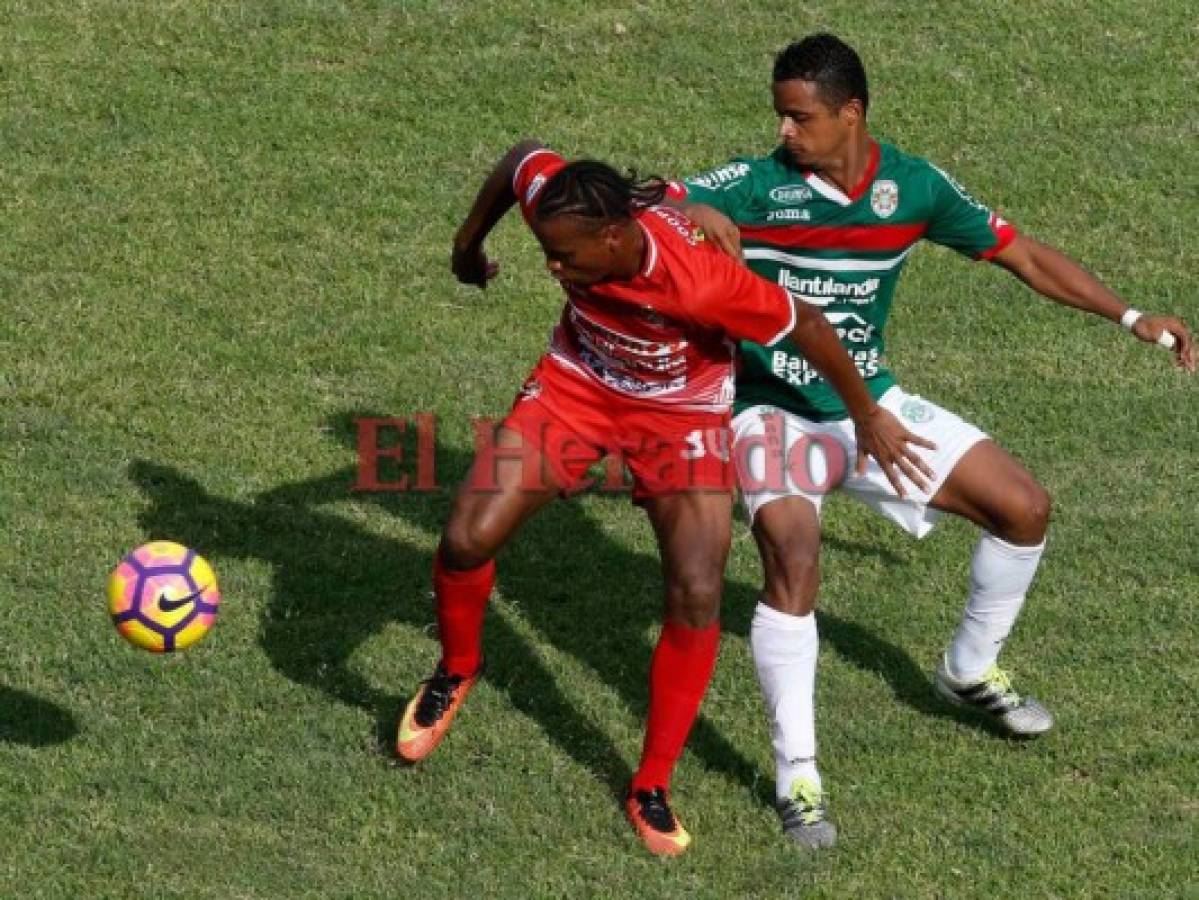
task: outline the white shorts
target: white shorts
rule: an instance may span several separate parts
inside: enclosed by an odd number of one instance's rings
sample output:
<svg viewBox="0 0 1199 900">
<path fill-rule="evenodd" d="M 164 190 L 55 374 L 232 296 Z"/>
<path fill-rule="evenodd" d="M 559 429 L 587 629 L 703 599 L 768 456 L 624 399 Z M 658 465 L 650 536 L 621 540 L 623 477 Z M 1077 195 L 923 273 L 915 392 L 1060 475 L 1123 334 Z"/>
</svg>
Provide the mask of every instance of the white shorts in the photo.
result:
<svg viewBox="0 0 1199 900">
<path fill-rule="evenodd" d="M 838 487 L 919 538 L 930 533 L 940 513 L 927 505 L 964 454 L 987 434 L 950 412 L 894 385 L 879 400 L 879 405 L 896 415 L 908 430 L 935 443 L 937 450 L 915 449 L 936 476 L 924 491 L 901 474 L 907 496 L 900 499 L 874 457 L 868 458 L 864 475 L 854 475 L 857 447 L 852 419 L 815 422 L 767 405 L 748 408 L 733 419 L 734 455 L 741 496 L 751 522 L 759 509 L 776 499 L 798 495 L 809 500 L 819 513 L 824 494 Z"/>
</svg>

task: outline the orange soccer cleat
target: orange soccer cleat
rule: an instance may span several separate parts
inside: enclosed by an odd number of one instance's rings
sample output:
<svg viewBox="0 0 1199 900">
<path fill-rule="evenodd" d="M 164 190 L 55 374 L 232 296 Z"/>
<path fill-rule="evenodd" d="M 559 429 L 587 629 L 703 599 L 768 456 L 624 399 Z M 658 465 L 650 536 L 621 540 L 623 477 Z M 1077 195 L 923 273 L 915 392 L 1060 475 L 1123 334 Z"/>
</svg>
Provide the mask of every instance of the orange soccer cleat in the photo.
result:
<svg viewBox="0 0 1199 900">
<path fill-rule="evenodd" d="M 660 856 L 676 856 L 681 854 L 690 846 L 691 838 L 671 810 L 665 789 L 657 786 L 652 791 L 643 789 L 631 791 L 625 802 L 625 811 L 638 836 L 650 852 Z"/>
<path fill-rule="evenodd" d="M 399 757 L 411 763 L 418 762 L 432 752 L 445 736 L 461 704 L 480 676 L 482 667 L 469 677 L 449 674 L 439 662 L 434 674 L 422 684 L 420 689 L 407 706 L 400 720 L 397 737 L 396 750 Z"/>
</svg>

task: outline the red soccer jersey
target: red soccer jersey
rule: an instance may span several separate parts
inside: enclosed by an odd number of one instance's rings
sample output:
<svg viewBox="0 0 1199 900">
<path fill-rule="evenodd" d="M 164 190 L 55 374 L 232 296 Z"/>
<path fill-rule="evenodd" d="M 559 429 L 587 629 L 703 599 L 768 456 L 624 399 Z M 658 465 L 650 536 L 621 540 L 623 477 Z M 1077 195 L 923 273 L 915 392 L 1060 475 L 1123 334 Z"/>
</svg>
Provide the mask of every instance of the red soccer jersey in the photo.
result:
<svg viewBox="0 0 1199 900">
<path fill-rule="evenodd" d="M 581 287 L 563 283 L 568 302 L 551 338 L 550 355 L 556 362 L 624 396 L 690 409 L 724 411 L 732 403 L 732 365 L 735 340 L 748 340 L 768 346 L 792 330 L 795 319 L 793 302 L 786 290 L 751 273 L 703 239 L 689 219 L 673 208 L 654 206 L 637 213 L 636 220 L 646 236 L 646 253 L 641 271 L 632 280 Z M 528 154 L 516 169 L 512 187 L 527 221 L 544 184 L 567 163 L 556 153 L 543 149 Z"/>
</svg>

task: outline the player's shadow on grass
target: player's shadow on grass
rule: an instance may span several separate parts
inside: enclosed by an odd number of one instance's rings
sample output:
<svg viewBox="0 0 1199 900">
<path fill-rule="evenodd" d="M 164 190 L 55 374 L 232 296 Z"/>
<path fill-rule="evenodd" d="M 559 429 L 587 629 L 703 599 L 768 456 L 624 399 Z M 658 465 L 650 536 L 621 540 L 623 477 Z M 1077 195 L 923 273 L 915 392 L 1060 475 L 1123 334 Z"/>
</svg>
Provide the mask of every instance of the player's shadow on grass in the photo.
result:
<svg viewBox="0 0 1199 900">
<path fill-rule="evenodd" d="M 429 631 L 436 620 L 430 594 L 431 551 L 449 510 L 452 491 L 351 494 L 356 472 L 351 466 L 311 480 L 282 485 L 241 502 L 214 496 L 191 477 L 143 460 L 131 466 L 131 476 L 150 501 L 139 521 L 149 536 L 182 541 L 218 562 L 223 557 L 260 559 L 274 567 L 274 586 L 262 623 L 261 644 L 275 668 L 294 681 L 369 711 L 375 717 L 379 746 L 390 754 L 396 716 L 406 697 L 373 684 L 352 666 L 357 647 L 393 622 Z M 635 553 L 613 541 L 577 501 L 552 504 L 525 526 L 499 559 L 499 590 L 508 602 L 504 614 L 489 610 L 484 640 L 488 681 L 580 764 L 621 794 L 632 772 L 625 758 L 640 747 L 617 748 L 608 732 L 581 714 L 516 626 L 517 618 L 612 689 L 642 722 L 648 705 L 647 674 L 654 632 L 662 617 L 662 578 L 658 556 Z M 824 614 L 822 634 L 837 652 L 886 678 L 899 698 L 923 712 L 945 714 L 930 696 L 927 678 L 904 652 L 852 622 Z M 722 773 L 769 803 L 772 783 L 702 714 L 688 745 L 708 768 Z M 349 499 L 378 506 L 427 537 L 422 546 L 385 536 L 320 507 Z M 744 585 L 728 585 L 724 612 L 725 631 L 746 635 L 757 592 Z M 470 465 L 470 451 L 438 447 L 437 481 L 446 486 L 456 485 Z M 329 430 L 340 440 L 354 444 L 353 413 L 333 421 Z M 436 659 L 436 645 L 430 642 L 423 665 L 413 667 L 425 674 Z M 853 552 L 877 553 L 876 548 L 845 546 Z M 394 686 L 409 693 L 415 682 Z M 628 503 L 627 496 L 615 495 L 610 501 Z"/>
<path fill-rule="evenodd" d="M 315 687 L 340 701 L 367 709 L 376 719 L 379 744 L 390 753 L 403 696 L 378 687 L 353 668 L 353 654 L 362 643 L 395 621 L 428 631 L 435 619 L 430 593 L 431 550 L 449 509 L 452 492 L 350 494 L 356 472 L 352 466 L 312 480 L 283 485 L 242 501 L 214 496 L 195 480 L 171 468 L 137 460 L 129 473 L 150 502 L 138 520 L 148 535 L 187 543 L 219 564 L 221 558 L 253 558 L 271 564 L 275 581 L 262 624 L 261 644 L 275 668 L 297 683 Z M 632 773 L 625 755 L 634 756 L 640 746 L 618 749 L 607 732 L 580 712 L 517 629 L 517 617 L 559 651 L 570 656 L 614 691 L 642 721 L 647 707 L 647 676 L 654 629 L 661 621 L 662 583 L 658 557 L 634 553 L 614 542 L 577 502 L 554 503 L 526 525 L 499 559 L 499 588 L 507 602 L 505 613 L 489 610 L 484 640 L 488 681 L 579 763 L 621 795 Z M 708 720 L 700 719 L 689 746 L 706 764 L 754 790 L 766 790 L 760 773 Z M 320 509 L 324 504 L 348 500 L 377 505 L 428 536 L 423 547 L 372 532 L 345 516 Z M 472 454 L 453 448 L 438 448 L 438 482 L 455 485 L 467 471 Z M 353 416 L 346 414 L 333 423 L 330 430 L 344 441 L 353 442 Z M 436 645 L 429 642 L 419 669 L 423 677 L 436 661 Z M 414 682 L 395 686 L 410 693 Z"/>
<path fill-rule="evenodd" d="M 16 743 L 34 747 L 45 747 L 65 742 L 78 734 L 79 728 L 74 716 L 67 710 L 51 702 L 21 690 L 0 685 L 0 743 Z"/>
</svg>

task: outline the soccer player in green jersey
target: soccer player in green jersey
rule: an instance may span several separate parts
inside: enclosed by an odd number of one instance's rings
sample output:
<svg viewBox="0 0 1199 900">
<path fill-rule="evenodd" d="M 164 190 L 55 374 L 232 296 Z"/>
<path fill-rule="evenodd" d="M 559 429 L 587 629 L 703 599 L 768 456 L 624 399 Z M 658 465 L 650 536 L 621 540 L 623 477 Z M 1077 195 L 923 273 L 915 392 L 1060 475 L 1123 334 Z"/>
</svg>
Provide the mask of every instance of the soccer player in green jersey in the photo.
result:
<svg viewBox="0 0 1199 900">
<path fill-rule="evenodd" d="M 837 833 L 827 818 L 816 758 L 813 701 L 818 642 L 813 610 L 818 590 L 821 486 L 836 484 L 838 461 L 857 460 L 839 487 L 919 538 L 927 534 L 941 512 L 963 516 L 983 530 L 970 565 L 970 586 L 963 615 L 935 671 L 934 688 L 947 701 L 980 709 L 1010 734 L 1031 737 L 1051 729 L 1053 718 L 1041 703 L 1017 693 L 996 661 L 1040 563 L 1050 511 L 1050 495 L 1021 464 L 974 426 L 934 403 L 903 391 L 883 364 L 884 328 L 904 261 L 921 237 L 1001 266 L 1048 299 L 1121 323 L 1139 340 L 1170 347 L 1180 367 L 1195 371 L 1193 337 L 1179 318 L 1142 315 L 1066 255 L 1021 233 L 971 196 L 937 166 L 873 139 L 867 127 L 868 85 L 857 52 L 832 35 L 818 33 L 788 47 L 775 58 L 772 89 L 781 146 L 765 158 L 740 159 L 673 185 L 672 198 L 720 245 L 744 258 L 750 268 L 818 307 L 837 330 L 878 403 L 901 418 L 911 431 L 935 444 L 919 466 L 882 467 L 859 456 L 852 424 L 836 394 L 786 338 L 767 347 L 742 341 L 734 413 L 738 479 L 764 565 L 765 587 L 751 625 L 751 648 L 771 723 L 776 762 L 778 807 L 786 834 L 805 846 L 831 846 Z M 812 464 L 798 475 L 792 458 L 797 448 Z"/>
</svg>

